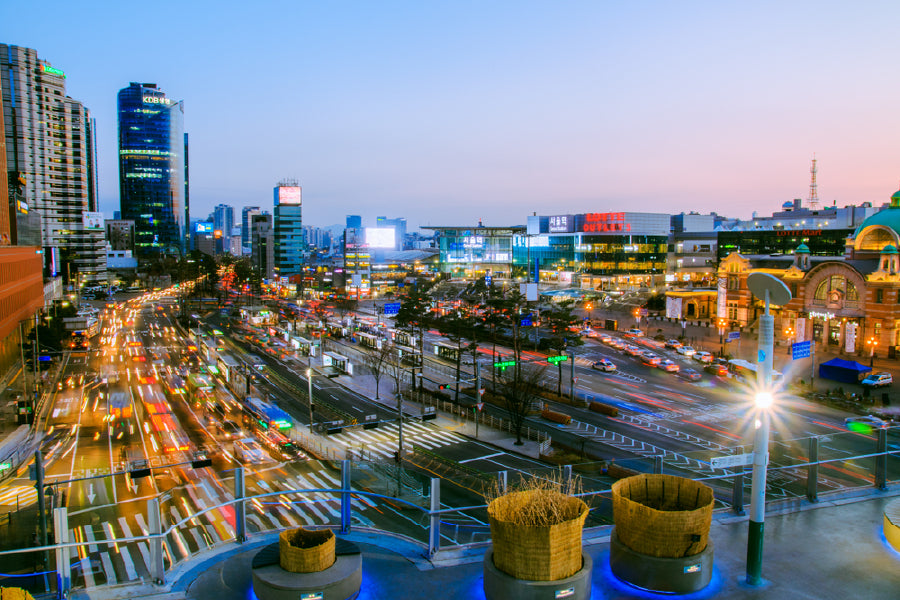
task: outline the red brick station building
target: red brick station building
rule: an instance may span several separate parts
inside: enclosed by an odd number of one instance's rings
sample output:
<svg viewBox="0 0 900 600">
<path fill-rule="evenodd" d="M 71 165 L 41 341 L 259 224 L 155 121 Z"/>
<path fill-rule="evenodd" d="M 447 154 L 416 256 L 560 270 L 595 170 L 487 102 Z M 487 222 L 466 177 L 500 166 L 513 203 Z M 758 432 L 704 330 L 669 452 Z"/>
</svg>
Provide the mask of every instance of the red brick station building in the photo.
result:
<svg viewBox="0 0 900 600">
<path fill-rule="evenodd" d="M 900 202 L 900 190 L 891 197 L 890 205 L 864 220 L 847 240 L 843 257 L 812 257 L 808 247 L 802 243 L 792 255 L 782 257 L 729 255 L 720 261 L 718 269 L 718 289 L 715 295 L 716 313 L 732 327 L 755 326 L 758 318 L 764 311 L 762 301 L 752 295 L 747 286 L 747 276 L 754 272 L 770 273 L 783 281 L 791 291 L 792 299 L 786 306 L 773 308 L 776 318 L 776 341 L 781 344 L 813 339 L 821 349 L 866 357 L 873 355 L 894 357 L 900 344 Z"/>
</svg>

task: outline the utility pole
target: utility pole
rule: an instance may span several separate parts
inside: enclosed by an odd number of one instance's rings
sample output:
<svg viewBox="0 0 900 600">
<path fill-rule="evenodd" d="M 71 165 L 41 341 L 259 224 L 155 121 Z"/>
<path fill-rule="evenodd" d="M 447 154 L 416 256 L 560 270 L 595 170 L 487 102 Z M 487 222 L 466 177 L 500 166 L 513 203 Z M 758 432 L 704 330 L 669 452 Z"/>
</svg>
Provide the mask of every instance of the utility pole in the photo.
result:
<svg viewBox="0 0 900 600">
<path fill-rule="evenodd" d="M 311 355 L 308 358 L 308 367 L 307 371 L 308 387 L 309 416 L 309 432 L 311 438 L 313 431 L 313 425 L 314 409 L 312 391 L 312 360 Z"/>
<path fill-rule="evenodd" d="M 46 506 L 45 506 L 44 483 L 44 473 L 41 450 L 37 450 L 34 454 L 35 460 L 35 486 L 37 493 L 40 527 L 40 541 L 42 546 L 48 546 Z M 47 556 L 43 554 L 46 565 Z"/>
<path fill-rule="evenodd" d="M 571 396 L 570 398 L 573 405 L 575 401 L 575 378 L 574 374 L 575 360 L 575 356 L 574 351 L 570 354 L 571 361 L 570 368 L 570 388 Z"/>
</svg>

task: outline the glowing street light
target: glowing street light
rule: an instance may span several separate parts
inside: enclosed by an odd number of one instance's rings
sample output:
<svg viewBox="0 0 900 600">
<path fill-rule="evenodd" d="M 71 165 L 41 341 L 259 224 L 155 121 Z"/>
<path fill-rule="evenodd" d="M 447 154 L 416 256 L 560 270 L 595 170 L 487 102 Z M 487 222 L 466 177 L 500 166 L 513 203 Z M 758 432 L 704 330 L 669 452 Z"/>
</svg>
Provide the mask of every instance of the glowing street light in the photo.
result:
<svg viewBox="0 0 900 600">
<path fill-rule="evenodd" d="M 878 340 L 873 336 L 867 340 L 867 344 L 870 349 L 870 367 L 874 367 L 874 355 L 876 347 L 878 344 Z"/>
<path fill-rule="evenodd" d="M 747 576 L 747 584 L 757 586 L 763 583 L 761 574 L 764 531 L 766 477 L 767 474 L 770 410 L 773 403 L 772 390 L 773 357 L 774 345 L 774 318 L 770 313 L 770 302 L 780 306 L 786 305 L 791 299 L 791 294 L 786 285 L 774 276 L 763 273 L 753 273 L 748 277 L 747 284 L 753 294 L 765 302 L 765 312 L 759 319 L 760 324 L 758 352 L 758 391 L 755 401 L 759 414 L 756 423 L 756 433 L 754 441 L 751 499 L 746 570 Z"/>
</svg>

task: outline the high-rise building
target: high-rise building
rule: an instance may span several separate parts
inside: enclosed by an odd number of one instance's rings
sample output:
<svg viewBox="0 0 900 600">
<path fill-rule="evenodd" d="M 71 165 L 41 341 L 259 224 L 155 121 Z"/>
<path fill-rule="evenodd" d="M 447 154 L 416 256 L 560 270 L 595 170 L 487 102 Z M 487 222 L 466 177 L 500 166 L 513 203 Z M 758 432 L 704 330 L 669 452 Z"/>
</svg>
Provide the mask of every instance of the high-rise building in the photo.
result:
<svg viewBox="0 0 900 600">
<path fill-rule="evenodd" d="M 383 229 L 394 229 L 394 245 L 393 250 L 403 250 L 405 241 L 407 224 L 406 219 L 402 218 L 389 219 L 383 216 L 376 217 L 376 228 Z"/>
<path fill-rule="evenodd" d="M 241 223 L 241 242 L 242 248 L 248 249 L 251 248 L 251 242 L 250 227 L 252 216 L 262 214 L 259 206 L 246 206 L 242 208 Z"/>
<path fill-rule="evenodd" d="M 285 277 L 301 274 L 304 261 L 304 251 L 305 247 L 302 223 L 301 187 L 294 181 L 281 181 L 274 189 L 274 256 L 275 270 L 278 276 Z"/>
<path fill-rule="evenodd" d="M 171 100 L 153 83 L 132 83 L 118 92 L 119 160 L 120 197 L 122 217 L 135 221 L 135 251 L 140 258 L 162 254 L 184 254 L 186 248 L 188 216 L 187 181 L 187 136 L 183 131 L 184 102 Z"/>
<path fill-rule="evenodd" d="M 65 275 L 68 281 L 97 282 L 106 280 L 106 253 L 102 213 L 97 211 L 97 196 L 95 123 L 89 111 L 78 101 L 66 96 L 66 73 L 39 59 L 36 50 L 0 43 L 0 80 L 6 152 L 4 158 L 8 172 L 8 188 L 13 200 L 15 216 L 15 243 L 43 245 L 44 269 L 48 276 Z"/>
<path fill-rule="evenodd" d="M 119 219 L 109 219 L 105 221 L 106 231 L 106 238 L 110 246 L 110 249 L 116 251 L 134 251 L 134 221 Z"/>
<path fill-rule="evenodd" d="M 251 239 L 251 265 L 257 269 L 263 279 L 271 279 L 275 276 L 274 253 L 274 231 L 272 215 L 265 213 L 253 215 L 250 223 Z"/>
<path fill-rule="evenodd" d="M 214 228 L 222 232 L 223 236 L 231 237 L 231 232 L 234 225 L 234 208 L 231 206 L 223 204 L 214 206 L 213 217 Z"/>
<path fill-rule="evenodd" d="M 362 227 L 362 217 L 358 215 L 347 215 L 346 220 L 346 228 L 351 229 L 358 229 Z"/>
</svg>

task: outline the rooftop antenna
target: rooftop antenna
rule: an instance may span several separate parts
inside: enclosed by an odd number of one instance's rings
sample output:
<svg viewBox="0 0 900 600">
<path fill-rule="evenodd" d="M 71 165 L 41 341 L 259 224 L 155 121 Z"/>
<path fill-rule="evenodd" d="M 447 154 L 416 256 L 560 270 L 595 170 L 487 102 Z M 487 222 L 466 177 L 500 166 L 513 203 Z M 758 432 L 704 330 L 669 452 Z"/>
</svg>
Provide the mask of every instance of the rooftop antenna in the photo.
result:
<svg viewBox="0 0 900 600">
<path fill-rule="evenodd" d="M 808 200 L 808 206 L 809 210 L 820 210 L 820 205 L 817 190 L 817 183 L 816 179 L 817 171 L 817 162 L 814 152 L 814 157 L 812 160 L 810 171 L 811 177 Z"/>
</svg>

